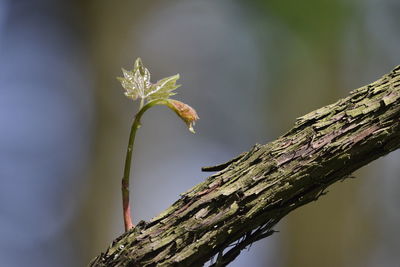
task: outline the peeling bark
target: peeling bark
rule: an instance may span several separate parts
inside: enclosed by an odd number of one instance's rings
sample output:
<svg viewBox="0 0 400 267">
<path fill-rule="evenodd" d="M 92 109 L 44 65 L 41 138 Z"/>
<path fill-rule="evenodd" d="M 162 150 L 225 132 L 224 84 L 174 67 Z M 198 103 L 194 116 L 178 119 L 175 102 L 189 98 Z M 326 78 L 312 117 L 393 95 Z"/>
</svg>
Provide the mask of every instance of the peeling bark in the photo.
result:
<svg viewBox="0 0 400 267">
<path fill-rule="evenodd" d="M 205 171 L 219 171 L 185 193 L 171 206 L 151 221 L 139 223 L 135 228 L 116 239 L 106 251 L 93 260 L 90 266 L 201 266 L 211 258 L 217 256 L 213 266 L 224 266 L 236 258 L 242 249 L 252 243 L 273 233 L 272 227 L 283 217 L 291 211 L 318 198 L 328 186 L 337 181 L 344 179 L 357 169 L 382 156 L 400 147 L 400 65 L 391 72 L 375 82 L 351 92 L 348 97 L 314 111 L 298 119 L 290 131 L 273 142 L 263 145 L 255 145 L 251 150 L 224 164 L 204 168 Z"/>
</svg>

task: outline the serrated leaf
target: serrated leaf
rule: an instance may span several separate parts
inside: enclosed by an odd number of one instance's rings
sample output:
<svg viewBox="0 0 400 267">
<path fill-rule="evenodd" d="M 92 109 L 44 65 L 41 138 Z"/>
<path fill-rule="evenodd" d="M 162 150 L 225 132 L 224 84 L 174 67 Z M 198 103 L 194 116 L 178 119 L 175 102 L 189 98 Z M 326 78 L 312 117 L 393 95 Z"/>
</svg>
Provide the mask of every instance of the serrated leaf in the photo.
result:
<svg viewBox="0 0 400 267">
<path fill-rule="evenodd" d="M 179 87 L 176 83 L 179 78 L 179 74 L 164 78 L 153 84 L 150 81 L 151 76 L 149 70 L 145 68 L 140 58 L 137 58 L 134 64 L 134 68 L 131 72 L 122 68 L 123 76 L 125 77 L 116 77 L 121 83 L 122 87 L 127 91 L 124 94 L 128 97 L 134 100 L 138 98 L 146 99 L 149 101 L 157 99 L 167 99 L 171 96 L 176 94 L 173 91 Z"/>
<path fill-rule="evenodd" d="M 145 98 L 146 83 L 144 78 L 140 72 L 140 71 L 138 68 L 134 73 L 133 79 L 132 81 L 134 86 L 137 90 L 139 95 L 141 98 Z"/>
<path fill-rule="evenodd" d="M 137 58 L 135 61 L 134 65 L 134 69 L 133 72 L 137 72 L 135 71 L 138 70 L 143 74 L 145 72 L 141 71 L 144 69 L 144 66 L 141 60 L 141 58 Z"/>
<path fill-rule="evenodd" d="M 151 85 L 150 78 L 151 76 L 149 70 L 146 68 L 144 68 L 144 73 L 143 78 L 145 82 L 146 88 L 149 88 Z"/>
<path fill-rule="evenodd" d="M 170 76 L 160 80 L 150 88 L 150 89 L 146 94 L 146 95 L 149 100 L 160 99 L 166 99 L 175 94 L 173 91 L 179 87 L 181 86 L 176 84 L 176 83 L 179 78 L 179 74 L 175 74 L 177 75 Z"/>
<path fill-rule="evenodd" d="M 134 100 L 136 100 L 139 96 L 137 91 L 133 84 L 132 80 L 127 79 L 122 77 L 117 77 L 117 80 L 119 80 L 122 86 L 125 90 L 127 92 L 123 93 L 128 97 Z"/>
<path fill-rule="evenodd" d="M 122 71 L 125 79 L 130 80 L 134 79 L 133 78 L 133 73 L 130 71 L 126 70 L 123 68 L 121 68 Z"/>
</svg>

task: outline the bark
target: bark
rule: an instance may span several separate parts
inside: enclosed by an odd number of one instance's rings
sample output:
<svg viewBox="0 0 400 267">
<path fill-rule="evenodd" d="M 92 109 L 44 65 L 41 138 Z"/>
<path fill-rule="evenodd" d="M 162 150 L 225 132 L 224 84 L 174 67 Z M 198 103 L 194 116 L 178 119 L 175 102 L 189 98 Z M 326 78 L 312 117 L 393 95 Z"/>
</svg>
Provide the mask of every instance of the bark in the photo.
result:
<svg viewBox="0 0 400 267">
<path fill-rule="evenodd" d="M 206 171 L 218 171 L 201 183 L 181 195 L 180 199 L 151 221 L 139 223 L 135 228 L 117 238 L 107 250 L 92 261 L 91 266 L 201 266 L 215 256 L 212 266 L 224 266 L 236 258 L 242 249 L 254 242 L 273 233 L 272 227 L 284 216 L 295 209 L 319 198 L 327 187 L 337 181 L 344 179 L 357 169 L 382 156 L 400 147 L 400 65 L 391 72 L 375 82 L 351 92 L 348 97 L 314 111 L 298 119 L 290 131 L 273 142 L 263 145 L 255 145 L 251 150 L 224 164 L 202 169 Z"/>
</svg>

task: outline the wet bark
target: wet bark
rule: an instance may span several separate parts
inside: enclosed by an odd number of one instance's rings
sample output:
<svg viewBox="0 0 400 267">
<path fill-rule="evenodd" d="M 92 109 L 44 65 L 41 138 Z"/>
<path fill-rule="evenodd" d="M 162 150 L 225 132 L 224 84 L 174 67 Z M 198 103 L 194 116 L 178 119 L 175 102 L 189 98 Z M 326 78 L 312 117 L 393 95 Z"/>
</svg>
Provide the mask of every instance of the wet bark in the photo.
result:
<svg viewBox="0 0 400 267">
<path fill-rule="evenodd" d="M 182 194 L 180 199 L 151 221 L 139 223 L 135 228 L 117 238 L 107 250 L 92 261 L 91 266 L 201 266 L 214 256 L 213 266 L 224 266 L 236 258 L 242 249 L 252 243 L 273 233 L 272 227 L 284 216 L 295 209 L 319 198 L 328 186 L 349 176 L 352 172 L 374 160 L 400 147 L 400 65 L 375 82 L 355 90 L 347 97 L 299 118 L 291 130 L 271 143 L 263 145 L 256 145 L 248 152 L 242 154 L 225 164 L 204 168 L 204 171 L 218 171 L 203 182 Z"/>
</svg>

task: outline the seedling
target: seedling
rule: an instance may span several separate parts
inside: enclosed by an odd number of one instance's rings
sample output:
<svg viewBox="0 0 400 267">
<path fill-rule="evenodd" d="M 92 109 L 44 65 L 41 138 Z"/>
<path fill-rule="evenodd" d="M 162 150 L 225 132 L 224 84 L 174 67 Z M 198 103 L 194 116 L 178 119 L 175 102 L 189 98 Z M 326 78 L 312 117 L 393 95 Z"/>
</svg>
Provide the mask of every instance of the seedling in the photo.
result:
<svg viewBox="0 0 400 267">
<path fill-rule="evenodd" d="M 140 98 L 140 103 L 138 111 L 135 116 L 131 128 L 127 150 L 121 188 L 122 192 L 123 210 L 123 215 L 125 231 L 127 231 L 134 227 L 131 217 L 130 206 L 130 199 L 129 190 L 132 155 L 135 139 L 136 131 L 141 125 L 141 118 L 145 111 L 156 105 L 162 105 L 166 106 L 175 112 L 185 123 L 191 132 L 195 134 L 193 127 L 195 123 L 199 118 L 195 110 L 191 107 L 183 102 L 169 98 L 177 93 L 173 92 L 179 87 L 176 83 L 179 78 L 179 74 L 164 78 L 153 84 L 150 80 L 150 73 L 148 69 L 144 67 L 140 58 L 135 61 L 134 67 L 132 71 L 122 69 L 123 77 L 117 77 L 125 91 L 125 95 L 134 101 Z"/>
</svg>

